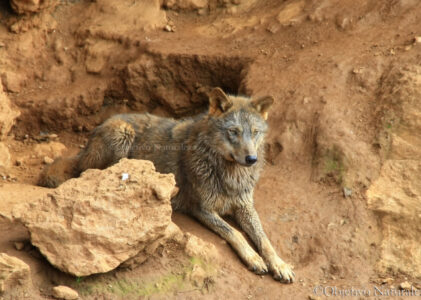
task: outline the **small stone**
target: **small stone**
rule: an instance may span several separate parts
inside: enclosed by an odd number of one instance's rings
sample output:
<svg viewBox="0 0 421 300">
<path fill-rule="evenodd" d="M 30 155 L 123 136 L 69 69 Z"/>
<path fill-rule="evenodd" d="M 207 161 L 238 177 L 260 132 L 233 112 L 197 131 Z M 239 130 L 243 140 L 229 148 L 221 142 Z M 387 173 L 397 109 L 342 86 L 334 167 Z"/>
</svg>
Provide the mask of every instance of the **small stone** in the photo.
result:
<svg viewBox="0 0 421 300">
<path fill-rule="evenodd" d="M 414 43 L 421 43 L 421 36 L 418 36 L 414 38 Z"/>
<path fill-rule="evenodd" d="M 273 34 L 277 33 L 279 30 L 281 26 L 278 24 L 273 24 L 269 26 L 265 29 L 269 32 Z"/>
<path fill-rule="evenodd" d="M 198 287 L 202 286 L 204 281 L 207 276 L 207 275 L 204 269 L 198 265 L 194 265 L 193 268 L 193 269 L 190 275 L 190 279 L 196 287 Z"/>
<path fill-rule="evenodd" d="M 58 299 L 62 299 L 69 300 L 78 299 L 79 296 L 77 292 L 74 290 L 66 286 L 57 286 L 53 288 L 53 296 Z"/>
<path fill-rule="evenodd" d="M 394 279 L 389 277 L 388 278 L 382 279 L 381 283 L 384 284 L 388 284 L 389 286 L 392 282 L 393 284 Z"/>
<path fill-rule="evenodd" d="M 0 142 L 0 167 L 7 168 L 10 166 L 11 156 L 8 148 L 5 143 Z"/>
<path fill-rule="evenodd" d="M 405 282 L 400 283 L 399 288 L 402 290 L 409 290 L 413 289 L 413 285 L 407 281 L 403 281 Z"/>
<path fill-rule="evenodd" d="M 51 164 L 55 161 L 53 159 L 47 156 L 46 155 L 43 159 L 43 162 L 46 164 Z"/>
<path fill-rule="evenodd" d="M 22 161 L 21 159 L 16 159 L 15 164 L 17 166 L 21 166 L 23 162 Z"/>
<path fill-rule="evenodd" d="M 164 31 L 170 32 L 174 31 L 173 30 L 171 26 L 167 24 L 164 28 Z"/>
<path fill-rule="evenodd" d="M 197 14 L 201 16 L 206 15 L 208 11 L 206 8 L 200 8 L 202 9 L 198 9 Z"/>
<path fill-rule="evenodd" d="M 352 196 L 352 190 L 350 188 L 344 187 L 343 190 L 344 197 L 347 198 L 351 196 Z"/>
<path fill-rule="evenodd" d="M 308 300 L 321 300 L 321 298 L 316 296 L 310 295 L 308 296 Z"/>
<path fill-rule="evenodd" d="M 20 251 L 24 248 L 25 244 L 22 242 L 15 242 L 14 245 L 15 249 L 19 251 Z"/>
</svg>

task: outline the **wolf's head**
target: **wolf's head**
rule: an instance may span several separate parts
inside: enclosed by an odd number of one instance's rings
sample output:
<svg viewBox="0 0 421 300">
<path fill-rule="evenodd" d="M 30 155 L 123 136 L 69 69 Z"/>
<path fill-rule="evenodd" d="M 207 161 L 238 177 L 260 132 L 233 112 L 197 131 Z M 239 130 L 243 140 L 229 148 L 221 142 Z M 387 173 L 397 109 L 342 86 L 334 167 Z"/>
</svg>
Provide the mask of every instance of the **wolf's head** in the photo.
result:
<svg viewBox="0 0 421 300">
<path fill-rule="evenodd" d="M 208 118 L 210 125 L 210 136 L 213 148 L 227 160 L 239 163 L 244 166 L 251 166 L 264 157 L 259 157 L 262 153 L 265 135 L 268 127 L 266 121 L 268 114 L 268 110 L 275 100 L 270 96 L 254 99 L 242 97 L 227 95 L 219 88 L 214 88 L 209 95 L 209 107 Z"/>
</svg>

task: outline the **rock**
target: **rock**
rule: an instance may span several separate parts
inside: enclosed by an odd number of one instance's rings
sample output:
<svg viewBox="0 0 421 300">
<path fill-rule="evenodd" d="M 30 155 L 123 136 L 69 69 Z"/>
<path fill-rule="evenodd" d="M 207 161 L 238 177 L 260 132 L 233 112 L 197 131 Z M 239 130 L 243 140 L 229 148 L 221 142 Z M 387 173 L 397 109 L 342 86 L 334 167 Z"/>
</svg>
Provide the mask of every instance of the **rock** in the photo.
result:
<svg viewBox="0 0 421 300">
<path fill-rule="evenodd" d="M 14 217 L 22 222 L 29 230 L 32 244 L 55 266 L 64 272 L 79 276 L 86 276 L 97 273 L 107 272 L 115 268 L 125 261 L 135 256 L 150 245 L 164 236 L 167 227 L 171 224 L 171 208 L 170 199 L 175 190 L 175 180 L 172 174 L 161 174 L 156 172 L 152 162 L 139 160 L 122 159 L 119 163 L 105 170 L 90 169 L 84 172 L 80 178 L 72 179 L 65 182 L 46 196 L 37 199 L 31 203 L 18 206 L 13 210 Z M 130 180 L 121 181 L 121 173 L 130 173 Z"/>
<path fill-rule="evenodd" d="M 378 272 L 386 274 L 402 273 L 417 278 L 421 277 L 421 251 L 419 245 L 421 238 L 421 188 L 421 137 L 419 133 L 421 129 L 420 115 L 421 83 L 420 79 L 421 65 L 410 65 L 404 66 L 400 65 L 391 67 L 382 77 L 380 88 L 381 111 L 379 139 L 379 144 L 383 158 L 386 160 L 381 169 L 378 179 L 374 181 L 367 191 L 367 197 L 368 205 L 380 218 L 383 235 L 380 251 L 380 259 L 377 264 Z"/>
<path fill-rule="evenodd" d="M 3 91 L 2 86 L 0 83 L 0 140 L 3 140 L 7 135 L 14 124 L 15 123 L 15 119 L 20 115 L 20 112 L 12 107 L 9 99 Z"/>
<path fill-rule="evenodd" d="M 103 57 L 99 56 L 100 57 L 88 56 L 85 63 L 87 72 L 93 74 L 100 74 L 103 69 L 105 65 L 105 61 Z"/>
<path fill-rule="evenodd" d="M 173 9 L 178 10 L 178 9 L 185 10 L 197 10 L 205 8 L 208 6 L 208 0 L 164 0 L 163 3 L 164 6 L 169 9 Z"/>
<path fill-rule="evenodd" d="M 30 284 L 30 269 L 28 265 L 19 259 L 15 257 L 10 256 L 4 253 L 0 253 L 0 294 L 10 291 L 13 292 L 17 287 L 21 286 L 25 286 L 25 284 Z"/>
<path fill-rule="evenodd" d="M 177 244 L 178 248 L 182 250 L 182 254 L 188 256 L 190 259 L 195 258 L 199 258 L 206 263 L 217 264 L 219 258 L 217 249 L 214 245 L 203 240 L 189 233 L 183 233 L 179 227 L 175 223 L 170 223 L 163 234 L 163 236 L 159 239 L 147 246 L 144 250 L 134 257 L 124 262 L 121 266 L 132 269 L 142 264 L 152 255 L 156 254 L 156 250 L 162 246 L 165 249 L 167 245 L 171 245 L 170 249 L 174 248 L 173 245 Z M 214 275 L 207 272 L 208 277 Z"/>
<path fill-rule="evenodd" d="M 344 197 L 347 198 L 351 196 L 352 196 L 352 190 L 350 188 L 344 187 L 343 190 Z"/>
<path fill-rule="evenodd" d="M 413 289 L 413 285 L 407 281 L 403 281 L 405 282 L 400 283 L 399 288 L 402 290 L 409 290 Z"/>
<path fill-rule="evenodd" d="M 278 22 L 282 25 L 289 25 L 295 23 L 304 19 L 303 10 L 305 5 L 305 1 L 301 0 L 295 2 L 287 3 L 279 13 L 277 17 Z"/>
<path fill-rule="evenodd" d="M 167 25 L 164 26 L 164 31 L 170 32 L 174 31 L 173 30 L 171 26 L 167 24 Z"/>
<path fill-rule="evenodd" d="M 19 251 L 20 251 L 24 248 L 25 244 L 22 242 L 15 242 L 14 245 L 15 249 Z"/>
<path fill-rule="evenodd" d="M 13 72 L 7 72 L 2 74 L 1 79 L 6 91 L 14 93 L 19 93 L 21 90 L 23 83 L 22 77 Z"/>
<path fill-rule="evenodd" d="M 52 164 L 54 161 L 55 160 L 47 156 L 46 155 L 43 159 L 43 162 L 46 164 Z"/>
<path fill-rule="evenodd" d="M 190 274 L 190 279 L 196 287 L 199 287 L 203 286 L 204 281 L 208 276 L 205 270 L 200 266 L 196 264 L 193 267 L 193 269 Z"/>
<path fill-rule="evenodd" d="M 50 143 L 46 143 L 36 144 L 33 151 L 36 157 L 44 158 L 46 157 L 54 159 L 63 155 L 67 149 L 65 145 L 59 142 L 48 142 Z"/>
<path fill-rule="evenodd" d="M 419 243 L 421 239 L 421 205 L 421 161 L 415 160 L 387 160 L 381 170 L 379 178 L 371 185 L 367 191 L 368 207 L 378 214 L 381 222 L 383 237 L 380 249 L 380 259 L 377 265 L 378 270 L 382 273 L 399 272 L 415 277 L 421 277 L 421 249 Z"/>
<path fill-rule="evenodd" d="M 10 166 L 11 158 L 11 156 L 7 146 L 4 143 L 0 142 L 0 167 L 7 168 Z"/>
<path fill-rule="evenodd" d="M 210 262 L 215 261 L 217 258 L 217 252 L 216 247 L 212 244 L 208 243 L 197 237 L 188 233 L 185 233 L 184 237 L 185 251 L 186 254 L 191 257 L 200 257 L 204 259 L 205 261 Z"/>
<path fill-rule="evenodd" d="M 57 1 L 53 0 L 10 0 L 10 3 L 12 8 L 16 13 L 21 14 L 25 14 L 38 12 L 45 8 L 53 6 L 57 4 Z"/>
<path fill-rule="evenodd" d="M 74 290 L 66 286 L 57 286 L 53 288 L 53 297 L 60 299 L 71 300 L 78 299 L 79 296 L 77 292 Z"/>
</svg>

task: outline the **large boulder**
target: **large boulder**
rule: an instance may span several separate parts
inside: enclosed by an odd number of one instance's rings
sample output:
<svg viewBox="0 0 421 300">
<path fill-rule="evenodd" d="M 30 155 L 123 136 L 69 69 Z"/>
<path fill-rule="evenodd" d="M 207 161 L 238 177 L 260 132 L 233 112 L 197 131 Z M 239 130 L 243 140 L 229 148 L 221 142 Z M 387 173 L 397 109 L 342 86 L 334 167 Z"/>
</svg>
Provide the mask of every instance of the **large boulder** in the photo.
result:
<svg viewBox="0 0 421 300">
<path fill-rule="evenodd" d="M 7 135 L 14 124 L 15 120 L 20 114 L 20 112 L 12 107 L 9 99 L 3 90 L 1 83 L 0 85 L 0 140 L 3 140 Z"/>
<path fill-rule="evenodd" d="M 39 248 L 40 252 L 55 266 L 64 272 L 79 276 L 86 276 L 91 274 L 107 272 L 115 268 L 125 261 L 135 256 L 165 235 L 170 224 L 172 211 L 170 199 L 176 193 L 175 180 L 172 174 L 161 174 L 155 171 L 154 165 L 148 161 L 122 159 L 119 163 L 105 170 L 90 169 L 84 172 L 80 178 L 69 180 L 47 195 L 36 200 L 16 207 L 13 212 L 14 217 L 21 221 L 29 230 L 32 244 Z"/>
<path fill-rule="evenodd" d="M 17 291 L 20 287 L 24 287 L 31 283 L 30 276 L 30 269 L 28 265 L 19 259 L 15 257 L 10 256 L 4 253 L 0 253 L 0 295 L 6 293 L 12 292 L 13 296 L 17 296 L 18 295 Z M 17 297 L 12 299 L 18 299 Z"/>
</svg>

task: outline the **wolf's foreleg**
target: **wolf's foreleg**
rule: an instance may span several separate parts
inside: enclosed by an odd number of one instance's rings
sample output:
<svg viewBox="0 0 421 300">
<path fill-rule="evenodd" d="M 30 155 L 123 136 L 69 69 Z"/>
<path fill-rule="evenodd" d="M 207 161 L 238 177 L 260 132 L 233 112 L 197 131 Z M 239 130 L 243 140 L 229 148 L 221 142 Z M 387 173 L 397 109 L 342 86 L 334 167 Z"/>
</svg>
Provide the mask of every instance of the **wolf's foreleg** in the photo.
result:
<svg viewBox="0 0 421 300">
<path fill-rule="evenodd" d="M 277 254 L 266 235 L 262 227 L 258 214 L 252 204 L 248 204 L 243 207 L 238 208 L 235 212 L 235 218 L 241 227 L 249 236 L 255 244 L 258 250 L 268 265 L 270 271 L 272 272 L 275 279 L 284 281 L 290 283 L 294 281 L 295 275 L 290 265 L 284 262 Z"/>
<path fill-rule="evenodd" d="M 201 222 L 216 233 L 220 235 L 224 239 L 233 247 L 244 262 L 251 270 L 258 274 L 267 273 L 267 267 L 265 263 L 261 257 L 251 247 L 240 232 L 231 226 L 217 214 L 214 212 L 203 210 L 196 210 L 192 212 L 195 217 Z"/>
</svg>

